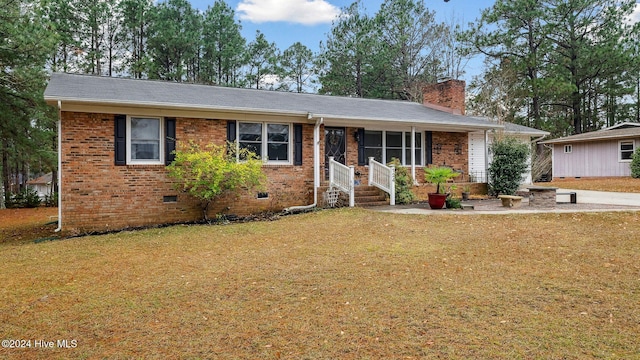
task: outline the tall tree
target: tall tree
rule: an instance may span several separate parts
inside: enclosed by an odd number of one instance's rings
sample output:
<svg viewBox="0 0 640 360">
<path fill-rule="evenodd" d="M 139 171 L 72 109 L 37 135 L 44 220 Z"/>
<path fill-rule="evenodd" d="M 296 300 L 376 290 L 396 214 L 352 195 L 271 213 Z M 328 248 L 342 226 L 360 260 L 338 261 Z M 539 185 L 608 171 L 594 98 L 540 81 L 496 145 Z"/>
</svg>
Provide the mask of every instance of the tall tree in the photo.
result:
<svg viewBox="0 0 640 360">
<path fill-rule="evenodd" d="M 157 5 L 152 11 L 152 22 L 150 23 L 147 47 L 150 59 L 148 66 L 149 72 L 148 76 L 151 78 L 181 82 L 187 80 L 193 81 L 193 73 L 194 59 L 199 53 L 201 41 L 200 30 L 200 18 L 187 0 L 168 0 Z"/>
<path fill-rule="evenodd" d="M 377 14 L 377 26 L 384 49 L 385 68 L 392 73 L 385 77 L 388 83 L 388 89 L 394 97 L 407 100 L 420 101 L 422 96 L 422 88 L 425 83 L 434 83 L 443 72 L 444 65 L 442 62 L 445 40 L 444 36 L 448 30 L 444 24 L 435 22 L 435 12 L 428 10 L 423 0 L 385 0 Z"/>
<path fill-rule="evenodd" d="M 93 0 L 77 0 L 77 13 L 80 21 L 77 25 L 80 31 L 80 49 L 83 53 L 81 64 L 84 73 L 102 75 L 102 70 L 104 51 L 104 32 L 107 19 L 110 15 L 106 0 L 97 1 Z"/>
<path fill-rule="evenodd" d="M 119 11 L 122 15 L 122 22 L 118 36 L 124 44 L 123 47 L 127 49 L 128 56 L 123 61 L 124 66 L 123 71 L 131 76 L 135 78 L 142 78 L 147 68 L 148 56 L 146 50 L 151 13 L 153 6 L 153 0 L 121 0 L 118 6 Z"/>
<path fill-rule="evenodd" d="M 104 24 L 104 31 L 103 35 L 104 39 L 104 63 L 105 71 L 108 76 L 113 76 L 114 72 L 118 70 L 116 64 L 119 63 L 124 56 L 123 52 L 125 44 L 124 39 L 120 35 L 123 22 L 123 15 L 118 0 L 105 0 L 108 15 Z"/>
<path fill-rule="evenodd" d="M 39 8 L 32 6 L 27 1 L 11 0 L 0 0 L 0 153 L 3 187 L 7 192 L 4 197 L 7 198 L 12 187 L 12 174 L 21 173 L 24 182 L 28 174 L 29 164 L 52 159 L 52 153 L 48 151 L 52 141 L 44 139 L 45 132 L 52 137 L 52 122 L 42 95 L 46 82 L 44 67 L 48 55 L 52 53 L 55 41 L 50 30 L 50 25 L 45 21 Z"/>
<path fill-rule="evenodd" d="M 205 83 L 216 84 L 228 86 L 236 86 L 238 71 L 243 65 L 243 56 L 245 52 L 246 41 L 241 34 L 241 25 L 235 21 L 235 15 L 234 10 L 227 5 L 225 1 L 217 0 L 213 6 L 208 8 L 204 15 L 202 26 L 203 47 L 202 51 L 201 68 L 201 80 Z"/>
<path fill-rule="evenodd" d="M 628 17 L 635 7 L 636 0 L 550 0 L 547 20 L 548 36 L 555 48 L 551 58 L 555 72 L 565 83 L 570 92 L 567 97 L 567 105 L 571 108 L 574 133 L 578 133 L 597 129 L 584 122 L 587 97 L 594 89 L 588 87 L 597 79 L 607 79 L 615 82 L 618 74 L 625 72 L 627 65 L 630 61 L 629 53 L 625 50 L 624 40 L 632 38 L 632 27 L 620 20 Z M 609 89 L 615 88 L 610 81 Z"/>
<path fill-rule="evenodd" d="M 56 34 L 56 44 L 47 63 L 53 71 L 57 71 L 68 72 L 77 70 L 75 65 L 78 52 L 80 48 L 79 36 L 77 26 L 80 21 L 77 15 L 77 1 L 61 0 L 43 0 L 41 8 L 42 17 L 47 20 L 50 31 Z"/>
<path fill-rule="evenodd" d="M 278 50 L 274 42 L 269 43 L 264 34 L 257 30 L 255 40 L 249 43 L 246 54 L 247 58 L 248 69 L 246 77 L 250 87 L 254 87 L 257 89 L 265 88 L 265 86 L 274 86 L 273 82 L 270 83 L 267 77 L 271 75 L 275 77 L 278 71 L 277 64 L 278 54 Z"/>
<path fill-rule="evenodd" d="M 473 50 L 483 54 L 497 62 L 508 61 L 517 75 L 513 94 L 526 101 L 513 103 L 523 106 L 512 110 L 516 121 L 529 126 L 546 129 L 557 135 L 566 135 L 566 122 L 571 124 L 570 134 L 597 129 L 604 125 L 622 121 L 628 112 L 621 104 L 628 101 L 627 96 L 631 92 L 628 72 L 635 67 L 630 42 L 638 28 L 622 20 L 629 17 L 636 1 L 629 0 L 497 0 L 493 7 L 485 10 L 478 22 L 464 37 Z"/>
<path fill-rule="evenodd" d="M 376 71 L 382 68 L 380 59 L 384 57 L 381 44 L 377 36 L 375 20 L 367 15 L 362 1 L 358 0 L 343 10 L 343 15 L 334 22 L 325 44 L 321 44 L 321 53 L 316 61 L 319 71 L 319 81 L 322 85 L 318 92 L 329 94 L 362 97 L 368 97 L 374 90 L 378 76 Z"/>
<path fill-rule="evenodd" d="M 542 127 L 541 105 L 542 99 L 542 85 L 541 74 L 543 67 L 544 55 L 550 51 L 550 46 L 547 37 L 544 18 L 546 9 L 545 0 L 497 0 L 491 8 L 485 9 L 477 23 L 463 35 L 473 51 L 498 61 L 508 60 L 511 71 L 515 71 L 516 78 L 522 79 L 518 93 L 529 101 L 527 118 L 523 120 L 524 124 L 538 128 Z M 527 119 L 533 120 L 530 124 Z"/>
<path fill-rule="evenodd" d="M 300 42 L 296 42 L 282 53 L 280 63 L 282 72 L 280 77 L 283 84 L 287 91 L 294 91 L 298 93 L 302 93 L 309 88 L 311 79 L 314 74 L 314 65 L 313 67 L 314 56 L 312 51 Z"/>
</svg>

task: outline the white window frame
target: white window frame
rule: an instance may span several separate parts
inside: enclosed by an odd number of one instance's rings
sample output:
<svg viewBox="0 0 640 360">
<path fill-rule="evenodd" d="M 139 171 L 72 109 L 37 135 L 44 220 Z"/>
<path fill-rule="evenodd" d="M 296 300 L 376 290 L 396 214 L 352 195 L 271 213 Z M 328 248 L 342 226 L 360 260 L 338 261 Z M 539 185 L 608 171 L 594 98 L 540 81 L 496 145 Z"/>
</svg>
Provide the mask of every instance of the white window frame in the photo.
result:
<svg viewBox="0 0 640 360">
<path fill-rule="evenodd" d="M 622 140 L 618 141 L 618 158 L 619 162 L 631 162 L 632 158 L 627 159 L 623 159 L 622 156 L 623 151 L 622 149 L 622 145 L 625 144 L 631 143 L 632 147 L 631 154 L 631 158 L 636 149 L 635 140 L 631 139 L 632 140 Z M 627 152 L 630 150 L 626 150 L 623 152 Z"/>
<path fill-rule="evenodd" d="M 573 153 L 572 152 L 572 145 L 564 145 L 564 153 L 567 154 Z"/>
<path fill-rule="evenodd" d="M 245 121 L 236 121 L 236 148 L 239 152 L 240 146 L 240 124 L 261 124 L 262 133 L 261 136 L 261 150 L 263 163 L 269 165 L 293 165 L 293 131 L 291 123 L 273 122 Z M 268 125 L 284 125 L 288 127 L 288 143 L 287 141 L 288 149 L 288 160 L 268 160 L 263 157 L 268 156 Z"/>
<path fill-rule="evenodd" d="M 126 123 L 126 142 L 127 164 L 136 165 L 164 165 L 164 159 L 165 135 L 164 137 L 165 132 L 163 118 L 159 117 L 151 116 L 127 116 Z M 132 151 L 131 142 L 132 138 L 131 133 L 131 119 L 151 119 L 158 120 L 159 124 L 160 133 L 159 134 L 159 159 L 155 160 L 143 159 L 145 160 L 132 159 Z"/>
<path fill-rule="evenodd" d="M 406 158 L 406 153 L 408 150 L 411 154 L 411 147 L 410 140 L 407 144 L 407 134 L 411 140 L 411 131 L 407 131 L 370 129 L 365 129 L 365 131 L 380 132 L 382 133 L 382 163 L 386 164 L 392 159 L 387 159 L 387 132 L 400 132 L 402 137 L 402 159 L 400 159 L 402 166 L 411 166 L 411 158 Z M 416 162 L 415 166 L 422 167 L 424 166 L 425 154 L 425 138 L 424 133 L 416 131 L 416 135 L 420 134 L 420 147 L 418 148 L 421 152 L 421 162 Z M 368 159 L 366 159 L 366 163 L 368 164 Z"/>
</svg>

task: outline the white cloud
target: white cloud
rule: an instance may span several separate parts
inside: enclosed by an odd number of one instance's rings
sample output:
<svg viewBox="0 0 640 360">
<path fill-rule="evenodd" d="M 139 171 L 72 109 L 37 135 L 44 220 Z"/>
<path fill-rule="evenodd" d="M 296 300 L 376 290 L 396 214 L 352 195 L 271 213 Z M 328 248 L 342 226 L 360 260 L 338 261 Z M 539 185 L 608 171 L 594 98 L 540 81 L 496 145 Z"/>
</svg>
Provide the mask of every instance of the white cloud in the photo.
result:
<svg viewBox="0 0 640 360">
<path fill-rule="evenodd" d="M 340 9 L 325 0 L 242 0 L 237 7 L 237 12 L 241 20 L 244 20 L 256 23 L 273 22 L 286 22 L 297 23 L 305 25 L 314 25 L 324 23 L 330 23 L 333 19 L 340 14 Z"/>
</svg>

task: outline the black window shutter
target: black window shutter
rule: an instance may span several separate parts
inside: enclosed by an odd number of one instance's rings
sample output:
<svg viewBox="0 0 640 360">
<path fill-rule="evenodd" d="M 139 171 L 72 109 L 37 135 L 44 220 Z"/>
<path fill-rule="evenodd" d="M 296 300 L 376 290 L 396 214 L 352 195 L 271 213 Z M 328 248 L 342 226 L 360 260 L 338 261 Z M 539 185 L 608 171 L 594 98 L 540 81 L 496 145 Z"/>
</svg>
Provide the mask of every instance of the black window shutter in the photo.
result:
<svg viewBox="0 0 640 360">
<path fill-rule="evenodd" d="M 227 141 L 231 142 L 235 142 L 237 137 L 236 134 L 236 121 L 231 120 L 227 122 Z"/>
<path fill-rule="evenodd" d="M 114 145 L 115 165 L 119 166 L 126 165 L 126 160 L 127 156 L 126 149 L 126 115 L 115 115 L 115 127 L 114 136 L 115 140 Z"/>
<path fill-rule="evenodd" d="M 366 165 L 367 160 L 365 156 L 365 133 L 364 128 L 359 128 L 357 129 L 358 139 L 358 166 L 362 166 Z"/>
<path fill-rule="evenodd" d="M 433 139 L 432 132 L 430 131 L 426 131 L 425 134 L 426 157 L 426 165 L 429 165 L 433 163 Z"/>
<path fill-rule="evenodd" d="M 303 128 L 301 124 L 294 124 L 294 165 L 299 166 L 303 164 L 302 148 L 303 138 Z"/>
<path fill-rule="evenodd" d="M 165 165 L 170 165 L 175 159 L 175 154 L 173 153 L 176 149 L 176 118 L 165 118 Z"/>
</svg>

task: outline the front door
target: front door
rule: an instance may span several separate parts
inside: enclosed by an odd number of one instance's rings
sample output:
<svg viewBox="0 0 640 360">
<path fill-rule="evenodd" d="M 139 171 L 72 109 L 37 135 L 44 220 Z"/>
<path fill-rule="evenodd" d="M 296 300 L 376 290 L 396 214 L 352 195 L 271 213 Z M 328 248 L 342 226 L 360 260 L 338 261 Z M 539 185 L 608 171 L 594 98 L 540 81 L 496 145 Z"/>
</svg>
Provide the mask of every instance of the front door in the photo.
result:
<svg viewBox="0 0 640 360">
<path fill-rule="evenodd" d="M 334 160 L 342 164 L 346 165 L 346 160 L 345 156 L 346 150 L 346 128 L 325 127 L 324 133 L 325 137 L 325 179 L 328 179 L 329 175 L 329 157 L 334 157 Z"/>
</svg>

